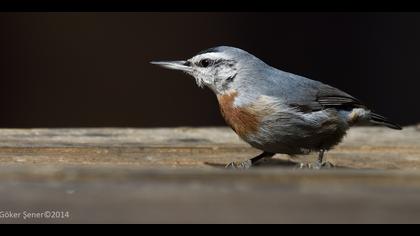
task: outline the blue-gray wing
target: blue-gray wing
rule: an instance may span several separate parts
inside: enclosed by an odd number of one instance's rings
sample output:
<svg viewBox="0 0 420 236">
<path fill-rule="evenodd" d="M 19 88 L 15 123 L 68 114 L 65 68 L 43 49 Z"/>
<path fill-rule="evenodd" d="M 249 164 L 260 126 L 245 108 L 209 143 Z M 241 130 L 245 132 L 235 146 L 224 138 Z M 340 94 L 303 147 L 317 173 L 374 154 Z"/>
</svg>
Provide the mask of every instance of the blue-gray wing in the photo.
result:
<svg viewBox="0 0 420 236">
<path fill-rule="evenodd" d="M 356 108 L 363 108 L 369 110 L 361 101 L 346 93 L 334 87 L 300 76 L 278 70 L 272 70 L 262 76 L 262 82 L 257 84 L 263 86 L 258 88 L 267 95 L 276 97 L 280 99 L 290 106 L 298 109 L 303 112 L 311 112 L 329 109 L 345 110 L 350 111 Z M 374 124 L 380 124 L 395 129 L 402 129 L 399 125 L 382 116 L 372 112 L 369 112 L 369 121 Z"/>
<path fill-rule="evenodd" d="M 360 107 L 365 108 L 365 105 L 361 101 L 346 93 L 334 87 L 300 76 L 285 72 L 279 71 L 275 75 L 271 74 L 270 78 L 266 78 L 269 82 L 266 86 L 266 91 L 269 91 L 268 95 L 280 97 L 290 106 L 298 108 L 303 111 L 308 112 L 316 111 L 331 108 L 342 109 L 349 110 L 353 108 Z"/>
</svg>

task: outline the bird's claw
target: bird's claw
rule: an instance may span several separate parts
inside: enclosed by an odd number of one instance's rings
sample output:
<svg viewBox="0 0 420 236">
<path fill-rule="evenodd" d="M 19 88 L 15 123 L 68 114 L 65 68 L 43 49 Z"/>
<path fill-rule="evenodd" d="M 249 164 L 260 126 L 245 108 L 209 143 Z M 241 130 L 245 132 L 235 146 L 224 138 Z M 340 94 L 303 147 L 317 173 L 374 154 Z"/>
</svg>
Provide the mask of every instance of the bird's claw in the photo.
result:
<svg viewBox="0 0 420 236">
<path fill-rule="evenodd" d="M 226 165 L 225 168 L 228 169 L 233 169 L 244 170 L 248 169 L 252 166 L 252 162 L 249 160 L 242 162 L 232 162 Z"/>
<path fill-rule="evenodd" d="M 335 167 L 332 163 L 328 162 L 322 162 L 324 163 L 316 162 L 314 163 L 299 163 L 297 167 L 299 169 L 315 169 L 313 170 L 328 169 L 335 168 Z"/>
</svg>

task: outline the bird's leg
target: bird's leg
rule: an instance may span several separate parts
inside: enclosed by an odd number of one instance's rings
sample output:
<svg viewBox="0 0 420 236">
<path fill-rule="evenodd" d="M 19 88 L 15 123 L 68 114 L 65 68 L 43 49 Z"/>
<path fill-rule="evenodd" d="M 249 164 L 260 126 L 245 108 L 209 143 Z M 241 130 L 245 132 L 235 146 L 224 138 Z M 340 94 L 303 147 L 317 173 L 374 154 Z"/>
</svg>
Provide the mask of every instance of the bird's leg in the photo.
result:
<svg viewBox="0 0 420 236">
<path fill-rule="evenodd" d="M 232 162 L 226 165 L 226 168 L 233 169 L 248 169 L 254 165 L 263 158 L 270 157 L 274 156 L 274 153 L 264 152 L 259 155 L 253 158 L 243 162 Z"/>
<path fill-rule="evenodd" d="M 317 163 L 321 165 L 322 165 L 323 161 L 324 154 L 325 150 L 323 149 L 322 148 L 319 152 Z"/>
<path fill-rule="evenodd" d="M 323 162 L 325 149 L 321 149 L 319 153 L 318 160 L 318 162 L 321 168 L 334 168 L 334 165 L 331 163 L 327 161 Z"/>
</svg>

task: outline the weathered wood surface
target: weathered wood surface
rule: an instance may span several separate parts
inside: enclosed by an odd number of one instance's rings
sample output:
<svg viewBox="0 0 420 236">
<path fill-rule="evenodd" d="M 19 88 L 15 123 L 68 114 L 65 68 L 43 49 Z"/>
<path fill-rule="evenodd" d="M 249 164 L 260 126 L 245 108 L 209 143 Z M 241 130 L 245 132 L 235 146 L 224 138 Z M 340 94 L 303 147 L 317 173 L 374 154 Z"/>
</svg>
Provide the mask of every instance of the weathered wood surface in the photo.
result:
<svg viewBox="0 0 420 236">
<path fill-rule="evenodd" d="M 69 211 L 70 219 L 18 219 L 0 218 L 0 223 L 16 222 L 29 223 L 229 223 L 395 223 L 420 223 L 420 128 L 412 126 L 399 131 L 373 127 L 352 129 L 341 145 L 326 154 L 329 161 L 337 165 L 337 169 L 317 171 L 295 169 L 296 162 L 314 161 L 315 155 L 291 159 L 284 155 L 277 155 L 272 159 L 249 171 L 230 171 L 222 168 L 224 164 L 233 161 L 244 160 L 259 153 L 237 138 L 229 128 L 130 129 L 0 129 L 0 212 L 20 212 Z"/>
</svg>

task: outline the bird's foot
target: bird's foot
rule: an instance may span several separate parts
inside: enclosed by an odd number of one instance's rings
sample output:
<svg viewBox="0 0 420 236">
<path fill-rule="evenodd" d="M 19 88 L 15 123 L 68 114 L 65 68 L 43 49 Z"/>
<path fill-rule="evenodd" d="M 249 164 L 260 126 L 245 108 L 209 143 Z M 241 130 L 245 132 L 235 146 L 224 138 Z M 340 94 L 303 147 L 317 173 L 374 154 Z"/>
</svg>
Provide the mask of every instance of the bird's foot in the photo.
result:
<svg viewBox="0 0 420 236">
<path fill-rule="evenodd" d="M 313 170 L 328 169 L 335 168 L 335 167 L 332 163 L 328 162 L 322 162 L 324 163 L 316 162 L 314 163 L 299 163 L 297 167 L 299 169 L 315 169 Z"/>
<path fill-rule="evenodd" d="M 244 170 L 248 169 L 252 167 L 252 163 L 251 160 L 246 160 L 248 161 L 240 162 L 232 162 L 226 165 L 225 168 L 228 169 L 233 169 Z"/>
</svg>

